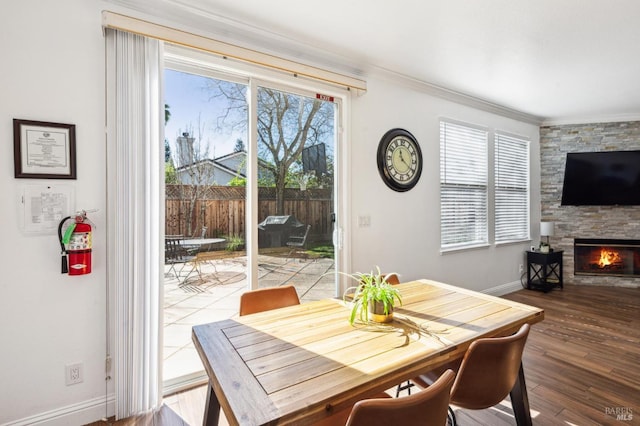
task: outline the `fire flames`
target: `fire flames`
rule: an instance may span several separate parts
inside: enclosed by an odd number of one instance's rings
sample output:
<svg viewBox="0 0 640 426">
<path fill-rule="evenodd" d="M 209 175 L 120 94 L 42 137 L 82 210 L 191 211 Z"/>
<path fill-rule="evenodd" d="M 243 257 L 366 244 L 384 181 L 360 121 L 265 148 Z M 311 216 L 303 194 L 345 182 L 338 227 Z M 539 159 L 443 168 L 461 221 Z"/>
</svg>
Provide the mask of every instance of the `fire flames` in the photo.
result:
<svg viewBox="0 0 640 426">
<path fill-rule="evenodd" d="M 620 261 L 620 254 L 616 251 L 602 248 L 600 252 L 600 258 L 597 264 L 602 268 L 608 266 Z"/>
</svg>

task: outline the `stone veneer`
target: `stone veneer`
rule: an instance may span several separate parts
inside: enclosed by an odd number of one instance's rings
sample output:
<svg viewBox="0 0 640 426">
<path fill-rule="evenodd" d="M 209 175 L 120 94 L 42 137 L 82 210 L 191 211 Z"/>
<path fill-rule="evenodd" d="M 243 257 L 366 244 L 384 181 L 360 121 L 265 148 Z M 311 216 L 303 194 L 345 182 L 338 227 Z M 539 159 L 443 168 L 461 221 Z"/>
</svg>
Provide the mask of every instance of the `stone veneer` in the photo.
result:
<svg viewBox="0 0 640 426">
<path fill-rule="evenodd" d="M 627 122 L 599 123 L 591 124 L 550 126 L 540 127 L 541 180 L 541 213 L 542 221 L 555 221 L 555 235 L 549 239 L 552 248 L 564 250 L 563 262 L 564 270 L 564 279 L 566 283 L 593 285 L 624 286 L 640 288 L 640 277 L 629 277 L 574 275 L 574 263 L 573 242 L 574 238 L 595 238 L 640 239 L 640 206 L 560 206 L 566 157 L 567 152 L 581 152 L 623 150 L 640 150 L 640 121 Z"/>
</svg>

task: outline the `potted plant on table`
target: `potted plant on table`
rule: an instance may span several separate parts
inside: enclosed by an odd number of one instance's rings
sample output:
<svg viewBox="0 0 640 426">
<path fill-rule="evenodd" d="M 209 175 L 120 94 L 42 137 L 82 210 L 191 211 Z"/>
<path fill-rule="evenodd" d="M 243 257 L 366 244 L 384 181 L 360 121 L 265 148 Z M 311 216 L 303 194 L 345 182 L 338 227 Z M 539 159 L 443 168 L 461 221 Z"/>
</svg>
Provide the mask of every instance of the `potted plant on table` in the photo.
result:
<svg viewBox="0 0 640 426">
<path fill-rule="evenodd" d="M 357 272 L 348 276 L 357 281 L 359 285 L 348 288 L 345 292 L 343 299 L 346 299 L 349 294 L 352 298 L 352 309 L 349 321 L 352 325 L 358 317 L 363 322 L 368 322 L 370 314 L 373 321 L 383 323 L 390 322 L 393 318 L 393 311 L 396 301 L 401 305 L 402 303 L 401 296 L 399 290 L 387 281 L 392 276 L 397 276 L 397 273 L 392 273 L 382 274 L 378 266 L 375 272 L 365 273 Z"/>
</svg>

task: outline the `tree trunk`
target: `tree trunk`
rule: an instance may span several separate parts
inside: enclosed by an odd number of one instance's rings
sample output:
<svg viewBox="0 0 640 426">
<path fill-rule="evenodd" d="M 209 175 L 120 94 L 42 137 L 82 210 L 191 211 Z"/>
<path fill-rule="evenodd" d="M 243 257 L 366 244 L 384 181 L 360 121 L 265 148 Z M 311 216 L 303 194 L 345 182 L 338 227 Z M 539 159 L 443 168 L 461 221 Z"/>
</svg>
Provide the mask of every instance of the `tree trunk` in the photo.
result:
<svg viewBox="0 0 640 426">
<path fill-rule="evenodd" d="M 275 192 L 276 198 L 276 215 L 285 215 L 284 209 L 285 201 L 285 183 L 286 173 L 284 173 L 280 169 L 278 175 L 276 178 Z"/>
</svg>

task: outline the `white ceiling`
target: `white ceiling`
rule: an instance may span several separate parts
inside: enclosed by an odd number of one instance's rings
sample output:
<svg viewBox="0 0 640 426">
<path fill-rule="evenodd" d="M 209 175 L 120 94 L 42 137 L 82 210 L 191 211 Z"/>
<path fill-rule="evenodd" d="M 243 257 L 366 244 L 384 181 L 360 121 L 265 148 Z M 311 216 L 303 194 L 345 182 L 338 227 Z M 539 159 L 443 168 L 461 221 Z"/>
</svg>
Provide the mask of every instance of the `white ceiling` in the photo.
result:
<svg viewBox="0 0 640 426">
<path fill-rule="evenodd" d="M 295 59 L 322 60 L 329 66 L 365 76 L 374 69 L 381 68 L 540 118 L 547 122 L 574 122 L 640 120 L 640 0 L 324 0 L 320 1 L 278 0 L 111 0 L 118 3 L 157 13 L 164 7 L 173 18 L 241 42 L 268 46 Z"/>
</svg>

